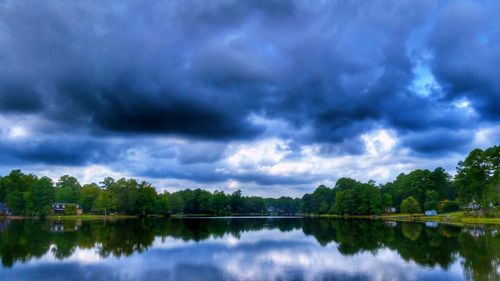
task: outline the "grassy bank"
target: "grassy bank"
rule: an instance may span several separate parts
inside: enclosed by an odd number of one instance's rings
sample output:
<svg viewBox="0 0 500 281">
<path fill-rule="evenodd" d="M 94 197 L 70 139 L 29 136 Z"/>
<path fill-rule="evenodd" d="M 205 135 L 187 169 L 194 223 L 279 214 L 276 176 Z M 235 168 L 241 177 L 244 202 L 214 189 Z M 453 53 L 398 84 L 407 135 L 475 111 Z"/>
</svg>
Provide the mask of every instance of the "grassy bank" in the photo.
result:
<svg viewBox="0 0 500 281">
<path fill-rule="evenodd" d="M 224 215 L 206 214 L 191 214 L 187 213 L 189 214 L 174 214 L 170 216 L 176 218 L 191 217 L 189 218 L 196 217 L 267 217 L 271 216 L 271 215 L 260 213 L 247 213 L 249 214 L 233 213 Z"/>
<path fill-rule="evenodd" d="M 331 214 L 319 215 L 314 215 L 310 217 L 358 219 L 387 220 L 390 221 L 418 221 L 423 222 L 428 221 L 432 221 L 444 223 L 461 224 L 496 224 L 500 225 L 500 217 L 497 216 L 493 218 L 474 216 L 461 211 L 459 212 L 447 213 L 439 214 L 435 216 L 426 216 L 423 214 L 400 214 L 402 213 L 395 214 L 373 215 L 356 215 L 342 216 Z M 44 219 L 53 220 L 105 220 L 128 219 L 138 218 L 138 216 L 130 215 L 91 215 L 87 214 L 85 215 L 63 216 L 48 216 Z M 172 215 L 173 218 L 194 217 L 224 217 L 222 216 L 216 216 L 208 214 L 185 214 L 181 215 Z M 11 216 L 13 217 L 0 217 L 0 219 L 10 219 L 8 220 L 16 219 L 20 220 L 27 219 L 38 219 L 36 217 Z M 233 214 L 230 216 L 238 216 L 238 214 Z"/>
<path fill-rule="evenodd" d="M 419 221 L 423 222 L 428 221 L 433 221 L 447 223 L 470 224 L 500 224 L 500 217 L 489 218 L 485 217 L 474 216 L 461 211 L 459 212 L 445 213 L 439 214 L 435 216 L 426 216 L 423 214 L 395 214 L 373 215 L 357 215 L 345 216 L 342 218 L 365 219 L 374 219 L 394 221 Z M 320 217 L 339 218 L 342 216 L 336 215 L 320 215 Z"/>
<path fill-rule="evenodd" d="M 105 220 L 124 219 L 137 218 L 137 216 L 127 215 L 106 215 L 108 216 L 102 215 L 80 215 L 64 216 L 50 215 L 52 216 L 47 216 L 43 219 L 54 220 Z M 13 220 L 25 220 L 40 219 L 40 217 L 22 216 L 6 216 L 8 217 L 3 216 L 5 217 L 0 217 L 0 219 Z"/>
<path fill-rule="evenodd" d="M 88 215 L 81 215 L 63 216 L 59 216 L 53 215 L 55 216 L 47 216 L 46 219 L 53 220 L 107 220 L 120 219 L 124 219 L 137 218 L 137 216 L 129 215 L 90 215 L 86 214 Z"/>
</svg>

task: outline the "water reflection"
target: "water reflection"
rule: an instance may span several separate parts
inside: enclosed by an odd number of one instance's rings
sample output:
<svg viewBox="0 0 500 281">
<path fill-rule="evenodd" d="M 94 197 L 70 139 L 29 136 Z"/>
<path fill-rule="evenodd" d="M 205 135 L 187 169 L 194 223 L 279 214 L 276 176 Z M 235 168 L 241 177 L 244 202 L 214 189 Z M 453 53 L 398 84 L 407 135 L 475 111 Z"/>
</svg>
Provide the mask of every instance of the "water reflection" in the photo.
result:
<svg viewBox="0 0 500 281">
<path fill-rule="evenodd" d="M 399 223 L 375 221 L 315 219 L 278 219 L 256 218 L 252 219 L 187 219 L 92 221 L 0 221 L 0 280 L 231 280 L 500 280 L 500 234 L 497 227 L 459 227 L 439 224 Z"/>
</svg>

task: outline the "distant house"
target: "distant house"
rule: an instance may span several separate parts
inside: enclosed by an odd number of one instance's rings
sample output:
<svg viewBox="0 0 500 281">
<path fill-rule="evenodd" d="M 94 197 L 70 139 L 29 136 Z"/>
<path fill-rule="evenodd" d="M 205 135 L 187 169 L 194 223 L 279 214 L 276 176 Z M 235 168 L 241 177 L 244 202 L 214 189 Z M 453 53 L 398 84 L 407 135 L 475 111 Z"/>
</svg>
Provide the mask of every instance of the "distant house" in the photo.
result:
<svg viewBox="0 0 500 281">
<path fill-rule="evenodd" d="M 0 216 L 10 216 L 11 214 L 11 212 L 7 205 L 4 203 L 0 202 Z"/>
<path fill-rule="evenodd" d="M 426 210 L 425 212 L 425 216 L 435 216 L 437 215 L 437 211 L 435 210 Z"/>
<path fill-rule="evenodd" d="M 273 206 L 269 206 L 267 209 L 267 212 L 271 215 L 281 215 L 283 212 L 283 210 L 279 208 Z"/>
<path fill-rule="evenodd" d="M 465 207 L 466 209 L 471 210 L 479 210 L 481 207 L 481 205 L 474 200 L 473 200 L 466 206 Z"/>
<path fill-rule="evenodd" d="M 63 203 L 57 202 L 52 204 L 52 213 L 55 215 L 64 215 L 65 213 L 66 208 L 70 205 L 74 205 L 76 208 L 77 215 L 81 215 L 83 212 L 83 211 L 80 205 L 72 203 Z"/>
<path fill-rule="evenodd" d="M 385 213 L 394 213 L 396 212 L 396 208 L 392 207 L 386 207 L 384 210 Z"/>
<path fill-rule="evenodd" d="M 273 206 L 269 206 L 267 209 L 268 212 L 273 213 L 271 212 L 276 212 L 277 208 L 276 208 Z"/>
</svg>

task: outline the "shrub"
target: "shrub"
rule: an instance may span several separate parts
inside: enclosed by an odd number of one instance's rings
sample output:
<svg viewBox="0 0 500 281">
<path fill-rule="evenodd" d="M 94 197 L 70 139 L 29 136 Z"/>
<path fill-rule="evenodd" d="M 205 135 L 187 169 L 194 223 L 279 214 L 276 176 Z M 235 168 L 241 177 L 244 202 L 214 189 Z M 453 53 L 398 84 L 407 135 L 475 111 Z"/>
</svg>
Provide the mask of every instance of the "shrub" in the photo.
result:
<svg viewBox="0 0 500 281">
<path fill-rule="evenodd" d="M 64 211 L 64 214 L 67 215 L 77 215 L 77 209 L 76 204 L 66 204 Z"/>
<path fill-rule="evenodd" d="M 417 200 L 414 198 L 410 196 L 402 201 L 400 208 L 402 213 L 408 213 L 412 214 L 421 212 L 421 209 L 419 204 Z"/>
<path fill-rule="evenodd" d="M 450 200 L 444 200 L 438 203 L 438 211 L 441 213 L 445 213 L 458 211 L 460 210 L 460 206 L 459 205 L 456 201 Z"/>
</svg>

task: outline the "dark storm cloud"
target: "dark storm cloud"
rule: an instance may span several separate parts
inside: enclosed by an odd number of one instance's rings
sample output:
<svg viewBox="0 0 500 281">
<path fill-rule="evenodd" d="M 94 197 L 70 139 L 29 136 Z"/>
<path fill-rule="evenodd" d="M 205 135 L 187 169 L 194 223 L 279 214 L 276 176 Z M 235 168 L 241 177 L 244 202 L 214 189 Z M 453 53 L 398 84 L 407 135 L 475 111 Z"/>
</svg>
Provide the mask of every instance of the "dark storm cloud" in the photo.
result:
<svg viewBox="0 0 500 281">
<path fill-rule="evenodd" d="M 122 147 L 118 145 L 111 145 L 107 142 L 101 141 L 63 137 L 44 137 L 42 138 L 19 141 L 0 140 L 0 155 L 2 155 L 2 164 L 10 163 L 14 165 L 44 163 L 49 164 L 71 166 L 78 166 L 90 163 L 109 163 L 117 158 Z"/>
<path fill-rule="evenodd" d="M 165 178 L 191 180 L 195 179 L 197 182 L 209 184 L 218 184 L 230 180 L 236 180 L 243 183 L 252 183 L 262 185 L 303 185 L 317 180 L 317 177 L 309 175 L 291 176 L 271 175 L 267 175 L 254 171 L 248 171 L 236 173 L 226 173 L 214 171 L 214 167 L 207 163 L 201 163 L 186 165 L 176 165 L 173 163 L 169 163 L 169 165 L 164 165 L 168 162 L 160 161 L 163 165 L 149 165 L 143 168 L 144 169 L 137 168 L 132 171 L 138 175 L 136 176 L 160 179 Z"/>
<path fill-rule="evenodd" d="M 402 143 L 403 147 L 411 147 L 417 153 L 439 156 L 445 153 L 459 151 L 464 148 L 470 148 L 467 146 L 470 142 L 470 137 L 472 133 L 469 131 L 457 131 L 441 129 L 419 133 L 410 133 L 402 139 Z"/>
<path fill-rule="evenodd" d="M 30 86 L 25 84 L 21 81 L 17 82 L 10 82 L 10 84 L 0 86 L 0 110 L 6 112 L 35 112 L 43 108 L 43 104 L 40 95 Z"/>
<path fill-rule="evenodd" d="M 498 29 L 500 12 L 500 3 L 496 1 L 453 1 L 443 8 L 441 13 L 437 16 L 436 23 L 430 37 L 430 47 L 436 57 L 432 61 L 432 66 L 435 74 L 439 81 L 446 89 L 445 94 L 448 99 L 467 98 L 477 110 L 482 118 L 493 121 L 498 121 L 500 117 L 500 111 L 497 107 L 500 103 L 500 82 L 498 75 L 500 68 L 500 30 Z"/>
<path fill-rule="evenodd" d="M 210 164 L 222 160 L 228 142 L 253 140 L 273 136 L 289 139 L 296 151 L 286 157 L 299 157 L 300 145 L 319 144 L 321 155 L 361 154 L 365 147 L 359 136 L 374 129 L 389 128 L 402 138 L 402 145 L 420 154 L 440 154 L 465 150 L 474 139 L 473 135 L 460 132 L 498 123 L 500 98 L 499 70 L 500 54 L 499 6 L 495 1 L 462 2 L 408 1 L 337 1 L 317 2 L 269 1 L 178 1 L 156 2 L 91 1 L 71 2 L 49 1 L 7 1 L 0 3 L 0 115 L 12 118 L 22 113 L 46 121 L 48 127 L 32 125 L 30 138 L 40 139 L 33 142 L 8 140 L 1 143 L 6 161 L 27 161 L 73 165 L 116 161 L 118 156 L 135 144 L 115 147 L 105 140 L 112 137 L 171 136 L 205 144 L 177 145 L 171 149 L 160 149 L 156 143 L 145 150 L 168 154 L 157 158 L 175 162 L 175 166 L 134 170 L 138 174 L 185 178 L 193 177 L 201 181 L 224 180 L 229 176 L 216 174 Z M 427 69 L 438 85 L 423 87 L 434 90 L 422 94 L 412 88 L 423 75 L 416 70 L 419 65 Z M 301 180 L 286 178 L 260 178 L 256 175 L 239 179 L 269 184 Z M 286 125 L 278 129 L 266 123 L 254 122 L 255 116 L 265 120 L 278 120 Z M 470 114 L 454 104 L 464 100 L 470 102 Z M 60 132 L 75 134 L 74 139 L 58 138 Z M 103 145 L 78 139 L 100 139 Z M 201 171 L 193 171 L 200 163 L 207 166 Z"/>
<path fill-rule="evenodd" d="M 215 162 L 223 157 L 226 147 L 226 145 L 222 143 L 196 143 L 192 144 L 188 144 L 182 145 L 177 146 L 178 152 L 177 160 L 182 164 L 205 163 L 211 163 Z"/>
</svg>

